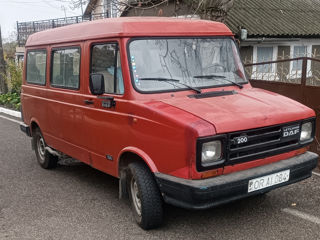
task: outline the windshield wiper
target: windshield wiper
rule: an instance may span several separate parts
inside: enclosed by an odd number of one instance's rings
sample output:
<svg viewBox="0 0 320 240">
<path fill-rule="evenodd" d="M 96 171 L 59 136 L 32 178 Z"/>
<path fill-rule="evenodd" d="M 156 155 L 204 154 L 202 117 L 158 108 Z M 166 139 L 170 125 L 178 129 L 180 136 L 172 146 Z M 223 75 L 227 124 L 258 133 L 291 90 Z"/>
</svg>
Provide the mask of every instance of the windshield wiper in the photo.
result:
<svg viewBox="0 0 320 240">
<path fill-rule="evenodd" d="M 147 78 L 139 78 L 139 80 L 145 80 L 158 81 L 171 82 L 175 82 L 184 86 L 192 90 L 193 90 L 198 93 L 201 93 L 201 90 L 195 87 L 193 87 L 184 83 L 180 82 L 181 81 L 177 79 L 167 78 L 157 78 L 149 77 L 151 78 L 145 77 Z"/>
<path fill-rule="evenodd" d="M 225 76 L 215 75 L 199 75 L 197 76 L 193 76 L 193 78 L 201 78 L 214 79 L 219 78 L 228 82 L 232 83 L 232 84 L 237 86 L 241 89 L 244 87 L 240 84 L 232 81 L 228 79 L 227 80 Z"/>
</svg>

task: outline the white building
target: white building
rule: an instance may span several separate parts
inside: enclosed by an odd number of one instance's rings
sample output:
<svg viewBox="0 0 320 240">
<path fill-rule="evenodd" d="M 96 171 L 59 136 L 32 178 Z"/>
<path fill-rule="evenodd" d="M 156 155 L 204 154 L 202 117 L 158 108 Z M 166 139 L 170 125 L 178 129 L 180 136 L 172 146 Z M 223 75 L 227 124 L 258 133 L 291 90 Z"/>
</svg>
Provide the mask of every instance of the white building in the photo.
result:
<svg viewBox="0 0 320 240">
<path fill-rule="evenodd" d="M 118 2 L 121 2 L 121 0 L 90 0 L 85 10 L 84 15 L 85 17 L 89 17 L 93 19 L 106 18 L 110 18 L 119 17 L 120 15 L 120 11 Z"/>
</svg>

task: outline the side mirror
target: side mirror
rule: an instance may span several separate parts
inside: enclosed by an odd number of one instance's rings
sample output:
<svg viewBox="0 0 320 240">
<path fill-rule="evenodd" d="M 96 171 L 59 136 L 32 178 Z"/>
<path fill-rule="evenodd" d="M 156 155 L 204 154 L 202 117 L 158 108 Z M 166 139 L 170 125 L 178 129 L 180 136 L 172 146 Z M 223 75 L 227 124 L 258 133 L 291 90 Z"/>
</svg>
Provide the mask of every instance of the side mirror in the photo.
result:
<svg viewBox="0 0 320 240">
<path fill-rule="evenodd" d="M 90 90 L 93 95 L 102 95 L 104 92 L 105 91 L 104 78 L 103 74 L 97 73 L 92 73 L 94 74 L 90 74 Z"/>
</svg>

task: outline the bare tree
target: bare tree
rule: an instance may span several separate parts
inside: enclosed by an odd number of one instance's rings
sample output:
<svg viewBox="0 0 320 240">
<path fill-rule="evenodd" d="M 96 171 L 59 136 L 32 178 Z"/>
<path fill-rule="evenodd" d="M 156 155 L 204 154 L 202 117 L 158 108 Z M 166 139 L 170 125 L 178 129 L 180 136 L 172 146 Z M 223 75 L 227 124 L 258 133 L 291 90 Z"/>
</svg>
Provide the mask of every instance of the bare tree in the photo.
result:
<svg viewBox="0 0 320 240">
<path fill-rule="evenodd" d="M 134 12 L 134 15 L 144 16 L 150 14 L 150 9 L 156 9 L 157 16 L 172 16 L 187 15 L 192 16 L 196 15 L 203 19 L 213 20 L 218 21 L 224 21 L 227 15 L 227 13 L 233 5 L 234 0 L 127 0 L 123 1 L 115 0 L 110 0 L 117 8 L 119 12 L 124 12 L 124 14 L 129 11 Z M 173 11 L 164 12 L 169 7 Z"/>
<path fill-rule="evenodd" d="M 218 21 L 224 22 L 226 18 L 228 10 L 233 6 L 234 0 L 107 0 L 100 4 L 104 5 L 105 3 L 107 8 L 111 6 L 115 10 L 117 11 L 119 15 L 125 16 L 128 12 L 132 13 L 129 15 L 144 16 L 148 16 L 152 15 L 161 16 L 179 16 L 183 15 L 194 16 L 196 15 L 203 19 L 213 20 Z M 81 8 L 83 14 L 83 9 L 91 2 L 88 0 L 60 0 L 65 2 L 69 2 L 71 9 Z M 96 5 L 91 7 L 96 7 Z"/>
<path fill-rule="evenodd" d="M 70 0 L 70 7 L 72 10 L 76 9 L 81 8 L 82 16 L 84 13 L 84 9 L 90 1 L 88 0 Z"/>
</svg>

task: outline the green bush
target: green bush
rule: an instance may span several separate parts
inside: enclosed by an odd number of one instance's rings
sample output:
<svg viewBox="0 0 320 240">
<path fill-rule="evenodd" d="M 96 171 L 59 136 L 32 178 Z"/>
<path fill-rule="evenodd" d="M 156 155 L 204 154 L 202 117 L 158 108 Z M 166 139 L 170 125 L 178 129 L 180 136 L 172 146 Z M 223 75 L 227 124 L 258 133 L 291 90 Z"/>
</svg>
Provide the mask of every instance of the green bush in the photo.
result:
<svg viewBox="0 0 320 240">
<path fill-rule="evenodd" d="M 22 65 L 18 65 L 14 62 L 12 61 L 8 61 L 7 64 L 7 73 L 6 80 L 9 86 L 10 92 L 20 94 L 21 90 L 22 80 Z"/>
<path fill-rule="evenodd" d="M 0 94 L 0 105 L 2 106 L 16 110 L 20 110 L 21 103 L 20 100 L 20 95 L 17 93 L 9 93 L 5 94 Z"/>
<path fill-rule="evenodd" d="M 6 81 L 7 81 L 9 88 L 9 92 L 5 94 L 0 94 L 0 106 L 2 106 L 16 110 L 20 110 L 21 103 L 20 100 L 20 96 L 22 80 L 22 65 L 17 65 L 15 62 L 11 61 L 7 61 L 6 66 L 6 75 L 4 76 Z"/>
</svg>

